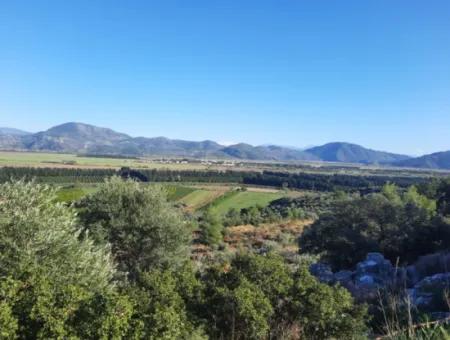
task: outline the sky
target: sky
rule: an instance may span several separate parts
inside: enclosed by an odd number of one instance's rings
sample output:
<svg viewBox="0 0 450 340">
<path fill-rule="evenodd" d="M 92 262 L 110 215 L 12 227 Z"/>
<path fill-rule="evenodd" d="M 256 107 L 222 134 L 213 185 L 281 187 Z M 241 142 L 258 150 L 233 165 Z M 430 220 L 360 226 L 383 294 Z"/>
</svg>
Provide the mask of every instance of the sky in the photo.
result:
<svg viewBox="0 0 450 340">
<path fill-rule="evenodd" d="M 0 125 L 37 132 L 65 122 L 76 121 L 107 127 L 136 136 L 156 136 L 192 140 L 213 140 L 225 143 L 273 144 L 302 147 L 336 141 L 347 141 L 375 149 L 417 155 L 450 149 L 450 1 L 416 0 L 226 0 L 178 0 L 110 0 L 44 1 L 0 0 Z"/>
</svg>

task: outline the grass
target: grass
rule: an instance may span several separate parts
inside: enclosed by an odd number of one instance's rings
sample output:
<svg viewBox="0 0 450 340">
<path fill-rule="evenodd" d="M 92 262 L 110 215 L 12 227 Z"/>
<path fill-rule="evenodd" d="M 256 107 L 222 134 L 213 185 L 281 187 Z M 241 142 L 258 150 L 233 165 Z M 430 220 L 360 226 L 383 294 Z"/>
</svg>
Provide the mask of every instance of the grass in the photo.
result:
<svg viewBox="0 0 450 340">
<path fill-rule="evenodd" d="M 203 170 L 208 169 L 208 166 L 200 164 L 192 164 L 171 163 L 165 164 L 157 162 L 153 160 L 143 158 L 141 159 L 119 158 L 95 157 L 84 157 L 73 154 L 69 154 L 37 152 L 18 152 L 0 151 L 0 166 L 23 167 L 31 166 L 32 167 L 50 167 L 95 168 L 116 168 L 127 167 L 138 168 L 159 169 L 182 170 Z"/>
<path fill-rule="evenodd" d="M 288 192 L 272 190 L 252 189 L 246 191 L 238 191 L 232 190 L 232 186 L 221 185 L 223 186 L 215 185 L 210 186 L 204 185 L 201 186 L 193 184 L 175 184 L 167 183 L 163 186 L 167 189 L 169 200 L 179 202 L 185 205 L 188 211 L 195 211 L 203 208 L 207 206 L 211 206 L 215 208 L 219 214 L 226 214 L 230 209 L 234 208 L 238 210 L 258 205 L 265 206 L 274 200 L 292 194 Z M 58 201 L 63 202 L 72 202 L 78 200 L 91 193 L 97 190 L 95 185 L 76 185 L 61 187 L 58 192 Z"/>
<path fill-rule="evenodd" d="M 190 187 L 173 185 L 165 185 L 165 187 L 168 193 L 168 199 L 172 201 L 177 201 L 190 194 L 195 191 L 197 190 L 195 189 Z"/>
<path fill-rule="evenodd" d="M 245 208 L 248 208 L 252 206 L 267 206 L 271 202 L 284 196 L 284 192 L 263 192 L 246 191 L 242 192 L 232 192 L 223 196 L 213 203 L 212 205 L 219 214 L 226 214 L 230 209 L 234 208 L 238 210 Z"/>
<path fill-rule="evenodd" d="M 180 199 L 179 201 L 183 203 L 187 206 L 188 210 L 194 211 L 199 209 L 209 204 L 215 200 L 224 193 L 221 191 L 200 189 L 192 192 Z"/>
<path fill-rule="evenodd" d="M 73 202 L 79 200 L 85 196 L 96 191 L 98 189 L 94 186 L 73 186 L 69 187 L 63 187 L 58 190 L 57 195 L 57 200 L 60 202 Z"/>
</svg>

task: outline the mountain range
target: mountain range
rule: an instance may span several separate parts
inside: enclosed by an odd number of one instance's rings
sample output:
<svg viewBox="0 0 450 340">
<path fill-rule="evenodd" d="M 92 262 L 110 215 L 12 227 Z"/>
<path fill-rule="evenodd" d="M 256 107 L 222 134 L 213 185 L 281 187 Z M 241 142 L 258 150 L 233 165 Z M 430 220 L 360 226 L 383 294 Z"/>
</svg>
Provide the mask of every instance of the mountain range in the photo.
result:
<svg viewBox="0 0 450 340">
<path fill-rule="evenodd" d="M 56 126 L 42 132 L 32 133 L 10 128 L 0 128 L 0 150 L 40 151 L 63 152 L 71 153 L 97 155 L 108 155 L 168 157 L 213 158 L 246 160 L 277 161 L 315 161 L 369 164 L 382 164 L 403 167 L 433 168 L 450 169 L 450 151 L 414 158 L 403 155 L 368 149 L 355 144 L 340 142 L 331 143 L 306 149 L 269 145 L 254 146 L 243 143 L 228 146 L 224 146 L 209 140 L 199 142 L 171 139 L 163 137 L 150 138 L 142 137 L 134 137 L 109 129 L 81 123 L 71 122 Z"/>
</svg>

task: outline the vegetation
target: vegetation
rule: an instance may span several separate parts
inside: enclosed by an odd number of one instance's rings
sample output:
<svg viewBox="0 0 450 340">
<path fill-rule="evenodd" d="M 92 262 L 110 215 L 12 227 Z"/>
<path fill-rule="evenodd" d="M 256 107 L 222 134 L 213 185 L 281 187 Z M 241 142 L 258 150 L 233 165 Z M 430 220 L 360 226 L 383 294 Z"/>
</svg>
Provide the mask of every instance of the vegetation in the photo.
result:
<svg viewBox="0 0 450 340">
<path fill-rule="evenodd" d="M 241 191 L 235 191 L 227 195 L 223 196 L 223 198 L 219 200 L 214 201 L 212 205 L 220 215 L 226 214 L 230 209 L 234 209 L 239 210 L 255 206 L 264 207 L 268 205 L 271 202 L 283 196 L 283 194 L 278 192 L 263 192 Z"/>
<path fill-rule="evenodd" d="M 141 186 L 138 182 L 124 181 L 117 177 L 113 177 L 105 182 L 95 193 L 86 197 L 77 204 L 80 220 L 86 232 L 99 244 L 110 244 L 116 261 L 121 271 L 135 277 L 141 272 L 155 268 L 174 267 L 179 262 L 187 257 L 187 245 L 190 239 L 190 230 L 184 226 L 181 216 L 171 205 L 167 200 L 166 194 L 163 188 L 158 186 Z"/>
<path fill-rule="evenodd" d="M 60 188 L 30 180 L 6 181 L 0 187 L 0 338 L 165 339 L 353 339 L 370 337 L 379 330 L 379 312 L 356 301 L 347 289 L 338 285 L 322 283 L 309 273 L 309 265 L 317 260 L 316 255 L 339 270 L 351 267 L 369 252 L 378 251 L 396 263 L 411 263 L 420 256 L 450 248 L 449 197 L 449 180 L 434 180 L 405 188 L 387 183 L 377 192 L 362 194 L 358 191 L 308 192 L 291 198 L 281 192 L 218 189 L 208 190 L 185 184 L 169 183 L 148 185 L 115 176 L 108 176 L 103 183 L 90 186 L 76 184 Z M 395 328 L 384 327 L 388 338 L 438 338 L 446 333 L 445 324 L 427 328 L 401 323 Z M 216 195 L 201 210 L 193 211 L 180 209 L 180 202 L 204 192 Z M 417 269 L 426 272 L 433 271 L 426 263 L 447 261 L 444 257 L 428 256 Z M 211 255 L 198 258 L 198 249 L 206 249 Z M 154 173 L 164 179 L 171 172 Z M 301 256 L 295 244 L 297 236 Z M 249 238 L 239 243 L 237 237 Z M 86 174 L 98 175 L 94 170 Z"/>
<path fill-rule="evenodd" d="M 57 203 L 55 190 L 39 184 L 24 181 L 3 184 L 0 190 L 0 245 L 1 249 L 0 292 L 0 326 L 2 338 L 191 338 L 220 337 L 231 339 L 278 337 L 284 334 L 301 335 L 305 338 L 315 338 L 318 333 L 333 336 L 360 335 L 364 333 L 364 309 L 356 307 L 350 295 L 341 288 L 333 288 L 320 283 L 303 267 L 291 267 L 282 257 L 241 254 L 227 261 L 209 265 L 196 272 L 185 253 L 189 243 L 189 228 L 176 209 L 167 201 L 165 190 L 156 186 L 142 186 L 135 182 L 112 178 L 77 204 L 78 218 L 73 207 Z M 220 234 L 220 224 L 212 212 L 208 212 L 202 221 L 208 233 L 207 242 L 219 242 L 216 236 Z M 310 298 L 314 290 L 317 295 L 330 294 L 337 304 L 320 307 L 324 300 Z M 214 229 L 217 224 L 219 233 Z"/>
<path fill-rule="evenodd" d="M 450 226 L 436 212 L 436 201 L 420 194 L 415 187 L 411 187 L 405 192 L 401 194 L 396 186 L 388 183 L 381 193 L 367 195 L 363 197 L 351 198 L 336 201 L 328 213 L 323 214 L 300 238 L 299 245 L 302 252 L 322 254 L 324 259 L 337 268 L 348 268 L 353 266 L 364 258 L 368 252 L 381 252 L 394 263 L 410 263 L 420 256 L 445 249 L 450 248 Z"/>
<path fill-rule="evenodd" d="M 188 182 L 205 183 L 227 183 L 253 185 L 317 191 L 322 192 L 331 192 L 339 190 L 350 192 L 360 192 L 364 194 L 379 191 L 386 182 L 391 182 L 402 188 L 428 182 L 427 178 L 408 175 L 409 176 L 375 175 L 328 174 L 304 172 L 297 173 L 265 171 L 261 172 L 255 171 L 234 171 L 230 170 L 224 171 L 212 170 L 206 171 L 192 170 L 140 169 L 131 171 L 138 174 L 137 181 L 143 178 L 149 182 L 175 182 L 184 183 Z M 109 169 L 63 168 L 29 168 L 5 167 L 0 169 L 0 183 L 15 179 L 25 178 L 27 181 L 35 178 L 36 182 L 45 183 L 67 184 L 80 183 L 102 183 L 105 179 L 115 176 L 129 177 L 130 169 L 126 167 L 121 170 Z"/>
</svg>

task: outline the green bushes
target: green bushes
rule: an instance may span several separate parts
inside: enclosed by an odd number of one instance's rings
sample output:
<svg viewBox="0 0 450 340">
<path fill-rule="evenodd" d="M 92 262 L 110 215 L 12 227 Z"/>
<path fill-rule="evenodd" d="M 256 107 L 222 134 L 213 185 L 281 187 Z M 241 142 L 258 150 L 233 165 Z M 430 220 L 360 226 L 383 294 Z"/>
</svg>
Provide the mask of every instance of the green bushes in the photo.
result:
<svg viewBox="0 0 450 340">
<path fill-rule="evenodd" d="M 201 231 L 203 236 L 203 242 L 212 246 L 217 246 L 222 242 L 223 238 L 223 225 L 220 217 L 217 213 L 213 208 L 209 208 L 202 214 L 199 225 Z"/>
<path fill-rule="evenodd" d="M 165 193 L 161 188 L 140 186 L 134 182 L 113 178 L 78 204 L 78 218 L 74 208 L 56 202 L 54 190 L 38 184 L 22 182 L 3 184 L 0 190 L 0 338 L 144 339 L 257 339 L 297 337 L 315 339 L 324 337 L 345 338 L 364 335 L 364 309 L 356 305 L 348 293 L 341 288 L 327 286 L 318 282 L 303 266 L 297 269 L 287 264 L 283 258 L 270 254 L 265 256 L 240 254 L 227 263 L 208 266 L 201 272 L 194 269 L 187 252 L 190 230 L 180 214 L 165 198 Z M 207 222 L 214 225 L 214 216 L 209 216 Z"/>
<path fill-rule="evenodd" d="M 230 267 L 222 268 L 218 267 L 210 268 L 204 278 L 206 298 L 205 311 L 209 333 L 214 338 L 260 339 L 265 338 L 294 338 L 299 337 L 304 339 L 347 338 L 362 336 L 366 330 L 365 323 L 366 311 L 364 307 L 355 305 L 351 296 L 344 288 L 330 287 L 317 281 L 303 265 L 294 273 L 280 257 L 270 254 L 266 256 L 250 255 L 239 255 L 231 262 Z"/>
<path fill-rule="evenodd" d="M 108 247 L 94 245 L 90 237 L 82 237 L 74 211 L 60 203 L 55 203 L 56 192 L 48 187 L 31 183 L 18 182 L 0 185 L 0 333 L 3 338 L 14 338 L 20 335 L 21 338 L 55 338 L 82 337 L 90 332 L 96 339 L 107 333 L 115 335 L 121 333 L 120 323 L 127 320 L 127 313 L 116 313 L 121 303 L 127 308 L 129 302 L 116 300 L 114 284 L 115 267 Z M 89 316 L 90 322 L 86 325 L 79 321 L 87 316 L 86 310 L 95 308 L 96 300 L 100 295 L 107 301 L 111 308 L 98 310 Z"/>
<path fill-rule="evenodd" d="M 388 185 L 383 188 L 383 192 L 349 200 L 337 201 L 328 213 L 323 214 L 300 238 L 299 243 L 302 252 L 308 252 L 316 254 L 323 254 L 323 258 L 338 269 L 351 267 L 363 259 L 368 252 L 381 252 L 395 264 L 398 260 L 402 263 L 408 263 L 414 261 L 420 256 L 450 247 L 450 226 L 440 217 L 436 215 L 436 203 L 422 195 L 413 187 L 401 195 L 394 185 Z"/>
<path fill-rule="evenodd" d="M 79 217 L 85 231 L 100 244 L 111 244 L 112 252 L 120 270 L 132 276 L 136 276 L 138 272 L 166 266 L 173 266 L 185 259 L 186 260 L 191 231 L 184 225 L 181 214 L 167 201 L 166 193 L 162 187 L 154 186 L 141 186 L 136 182 L 126 181 L 113 177 L 100 186 L 99 190 L 81 200 L 77 205 L 79 209 Z"/>
</svg>

